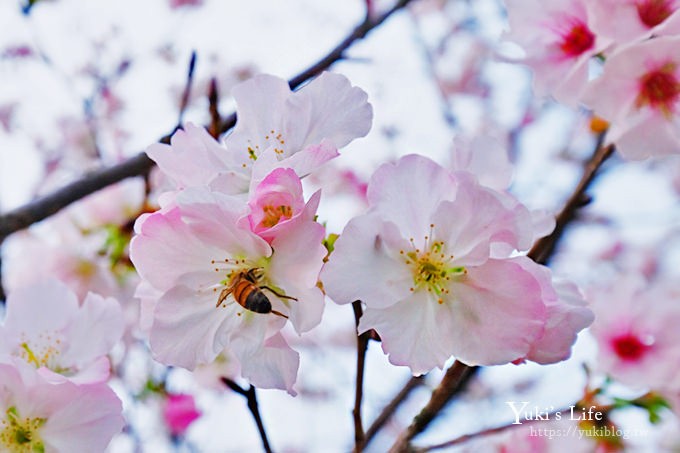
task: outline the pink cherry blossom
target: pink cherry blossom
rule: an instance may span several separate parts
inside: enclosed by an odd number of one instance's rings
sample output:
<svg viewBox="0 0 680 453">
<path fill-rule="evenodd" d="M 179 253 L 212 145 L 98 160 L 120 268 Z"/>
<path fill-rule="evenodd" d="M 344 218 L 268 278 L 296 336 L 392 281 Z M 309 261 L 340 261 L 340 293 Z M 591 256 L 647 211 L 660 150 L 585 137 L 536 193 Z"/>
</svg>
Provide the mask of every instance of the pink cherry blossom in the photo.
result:
<svg viewBox="0 0 680 453">
<path fill-rule="evenodd" d="M 596 320 L 590 330 L 599 345 L 598 368 L 622 383 L 635 387 L 657 389 L 680 388 L 678 373 L 680 369 L 680 332 L 677 328 L 680 317 L 680 310 L 677 305 L 677 289 L 675 293 L 668 286 L 659 284 L 650 285 L 635 275 L 627 275 L 619 278 L 611 287 L 594 288 L 588 292 L 596 314 Z"/>
<path fill-rule="evenodd" d="M 611 41 L 603 39 L 595 34 L 592 28 L 592 17 L 584 0 L 555 0 L 548 2 L 537 0 L 506 0 L 510 30 L 507 38 L 523 47 L 526 53 L 525 63 L 530 66 L 534 73 L 534 87 L 539 95 L 551 95 L 560 102 L 570 105 L 576 105 L 588 81 L 588 66 L 589 60 L 610 45 Z"/>
<path fill-rule="evenodd" d="M 366 307 L 359 326 L 360 331 L 375 329 L 381 337 L 383 349 L 393 364 L 409 366 L 414 373 L 422 373 L 443 365 L 452 355 L 468 365 L 489 365 L 505 363 L 525 357 L 544 336 L 551 304 L 555 304 L 555 293 L 544 279 L 544 271 L 526 257 L 499 256 L 499 250 L 524 250 L 530 246 L 533 235 L 530 214 L 518 203 L 506 204 L 508 194 L 499 197 L 490 189 L 480 186 L 472 175 L 462 172 L 450 173 L 425 157 L 412 155 L 378 168 L 368 186 L 369 212 L 350 221 L 335 245 L 335 249 L 322 273 L 322 280 L 329 296 L 342 305 L 360 299 Z M 553 360 L 562 360 L 568 353 L 556 341 L 548 347 L 555 352 Z M 565 333 L 570 347 L 575 332 Z M 500 242 L 505 247 L 493 247 Z"/>
<path fill-rule="evenodd" d="M 175 394 L 171 393 L 167 395 L 163 409 L 163 417 L 172 435 L 176 436 L 183 435 L 192 423 L 201 416 L 201 412 L 197 410 L 193 396 L 189 394 Z"/>
<path fill-rule="evenodd" d="M 147 148 L 147 153 L 176 184 L 178 188 L 208 185 L 214 189 L 229 194 L 245 193 L 259 184 L 274 168 L 291 168 L 302 178 L 339 154 L 337 150 L 355 139 L 367 135 L 372 119 L 372 109 L 363 90 L 352 86 L 343 75 L 324 73 L 296 92 L 292 92 L 285 80 L 270 75 L 259 75 L 234 87 L 232 93 L 237 105 L 237 123 L 223 145 L 214 140 L 205 130 L 190 124 L 172 136 L 171 145 L 155 144 Z"/>
<path fill-rule="evenodd" d="M 307 204 L 304 203 L 302 184 L 299 178 L 292 169 L 277 168 L 265 177 L 250 196 L 249 205 L 251 209 L 249 218 L 251 230 L 271 243 L 279 231 L 286 228 L 290 223 L 299 220 L 313 221 L 320 199 L 320 191 L 316 192 Z"/>
<path fill-rule="evenodd" d="M 599 34 L 612 39 L 618 44 L 623 44 L 648 38 L 653 35 L 663 33 L 664 29 L 675 24 L 680 21 L 679 0 L 596 0 L 591 2 L 590 6 L 592 10 L 593 28 Z"/>
<path fill-rule="evenodd" d="M 107 355 L 123 334 L 124 322 L 121 308 L 116 300 L 89 293 L 80 307 L 77 296 L 58 280 L 48 280 L 25 288 L 13 290 L 7 300 L 7 311 L 4 323 L 0 328 L 0 361 L 5 362 L 19 361 L 33 366 L 50 381 L 62 382 L 67 379 L 78 384 L 83 383 L 103 382 L 109 378 L 110 364 Z"/>
<path fill-rule="evenodd" d="M 48 381 L 33 369 L 24 366 L 17 368 L 7 364 L 0 364 L 0 450 L 10 452 L 75 452 L 79 451 L 98 452 L 104 451 L 113 436 L 123 428 L 124 423 L 121 403 L 113 391 L 105 384 L 76 385 L 69 381 L 64 381 L 56 384 Z"/>
<path fill-rule="evenodd" d="M 65 212 L 54 217 L 40 226 L 40 228 L 18 233 L 9 238 L 4 246 L 4 259 L 7 266 L 3 276 L 3 282 L 9 291 L 30 285 L 34 282 L 37 276 L 51 276 L 65 283 L 82 299 L 91 291 L 106 295 L 116 294 L 120 289 L 115 277 L 111 271 L 109 259 L 98 254 L 107 239 L 104 232 L 96 232 L 86 235 L 74 224 Z"/>
<path fill-rule="evenodd" d="M 279 333 L 288 319 L 299 334 L 319 324 L 323 307 L 323 295 L 316 285 L 325 250 L 321 242 L 324 234 L 323 227 L 317 223 L 300 218 L 280 230 L 270 244 L 252 232 L 248 220 L 250 210 L 247 204 L 227 195 L 198 188 L 184 190 L 177 198 L 175 206 L 139 218 L 136 227 L 137 234 L 131 242 L 131 257 L 142 278 L 160 295 L 153 305 L 153 321 L 150 332 L 150 346 L 156 358 L 164 363 L 192 369 L 199 364 L 211 363 L 225 348 L 231 349 L 241 364 L 243 375 L 258 387 L 292 389 L 299 359 Z M 232 282 L 245 274 L 260 288 L 271 304 L 268 311 L 256 312 L 236 302 Z"/>
<path fill-rule="evenodd" d="M 612 124 L 607 138 L 615 143 L 619 152 L 625 157 L 631 159 L 643 159 L 650 156 L 658 156 L 678 153 L 680 149 L 680 55 L 677 50 L 680 45 L 680 36 L 674 37 L 661 37 L 630 45 L 621 49 L 607 58 L 602 76 L 593 81 L 584 95 L 584 101 L 598 114 Z"/>
</svg>

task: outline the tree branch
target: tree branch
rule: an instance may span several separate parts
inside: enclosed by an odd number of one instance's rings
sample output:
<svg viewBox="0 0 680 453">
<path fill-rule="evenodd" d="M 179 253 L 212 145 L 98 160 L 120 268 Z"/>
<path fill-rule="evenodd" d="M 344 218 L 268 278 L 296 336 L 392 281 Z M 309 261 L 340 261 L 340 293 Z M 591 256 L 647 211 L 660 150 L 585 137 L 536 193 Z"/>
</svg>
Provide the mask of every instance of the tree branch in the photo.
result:
<svg viewBox="0 0 680 453">
<path fill-rule="evenodd" d="M 364 434 L 361 410 L 363 391 L 363 382 L 365 366 L 365 360 L 368 343 L 370 336 L 370 331 L 365 332 L 359 336 L 358 329 L 360 319 L 363 313 L 362 307 L 360 301 L 354 301 L 352 304 L 355 319 L 355 323 L 357 330 L 357 371 L 355 389 L 355 404 L 352 412 L 354 421 L 355 435 L 355 452 L 361 452 L 364 444 L 365 432 Z"/>
<path fill-rule="evenodd" d="M 4 291 L 4 287 L 2 283 L 2 245 L 0 242 L 0 304 L 4 304 L 6 299 L 6 295 Z"/>
<path fill-rule="evenodd" d="M 615 148 L 613 144 L 603 146 L 604 134 L 600 134 L 596 148 L 589 160 L 584 163 L 582 177 L 565 205 L 556 218 L 556 224 L 555 228 L 551 234 L 542 238 L 537 241 L 528 253 L 528 257 L 541 264 L 547 264 L 554 253 L 557 244 L 563 235 L 568 224 L 575 219 L 578 209 L 582 207 L 590 202 L 590 198 L 586 195 L 586 191 L 594 180 L 600 167 L 612 154 Z"/>
<path fill-rule="evenodd" d="M 143 152 L 117 165 L 93 172 L 63 187 L 44 197 L 35 200 L 21 207 L 0 216 L 0 243 L 9 235 L 27 227 L 52 215 L 72 203 L 96 191 L 129 177 L 147 175 L 154 164 Z M 327 69 L 334 63 L 343 58 L 346 51 L 357 41 L 364 38 L 369 32 L 379 26 L 389 17 L 412 2 L 414 0 L 399 0 L 392 8 L 374 19 L 367 18 L 359 25 L 342 41 L 325 56 L 290 80 L 289 84 L 292 89 L 299 87 L 303 83 Z M 220 132 L 226 132 L 235 125 L 237 115 L 233 113 L 222 120 Z M 160 143 L 169 143 L 171 133 L 159 139 Z"/>
<path fill-rule="evenodd" d="M 256 389 L 251 384 L 247 390 L 243 388 L 231 379 L 222 376 L 222 382 L 233 391 L 245 397 L 247 401 L 247 405 L 256 423 L 260 437 L 262 441 L 263 447 L 266 453 L 271 453 L 272 451 L 260 413 L 256 395 Z"/>
<path fill-rule="evenodd" d="M 453 364 L 446 372 L 441 382 L 433 392 L 429 401 L 417 416 L 413 420 L 407 429 L 401 433 L 397 440 L 391 448 L 389 453 L 407 453 L 411 451 L 410 440 L 427 428 L 430 423 L 448 403 L 460 385 L 465 375 L 472 368 L 456 360 Z"/>
<path fill-rule="evenodd" d="M 188 106 L 189 101 L 192 87 L 197 55 L 194 49 L 191 54 L 189 62 L 185 87 L 181 99 L 178 120 L 176 127 L 177 130 L 182 126 L 183 122 L 183 118 L 185 111 Z"/>
<path fill-rule="evenodd" d="M 418 376 L 412 376 L 403 387 L 384 408 L 378 416 L 366 431 L 364 441 L 361 447 L 362 451 L 366 446 L 383 427 L 402 403 L 403 403 L 411 392 L 416 388 L 424 384 L 426 375 L 422 375 Z"/>
<path fill-rule="evenodd" d="M 218 107 L 219 99 L 217 80 L 213 77 L 210 82 L 208 95 L 209 105 L 209 111 L 211 120 L 208 131 L 213 138 L 218 139 L 222 122 Z"/>
</svg>

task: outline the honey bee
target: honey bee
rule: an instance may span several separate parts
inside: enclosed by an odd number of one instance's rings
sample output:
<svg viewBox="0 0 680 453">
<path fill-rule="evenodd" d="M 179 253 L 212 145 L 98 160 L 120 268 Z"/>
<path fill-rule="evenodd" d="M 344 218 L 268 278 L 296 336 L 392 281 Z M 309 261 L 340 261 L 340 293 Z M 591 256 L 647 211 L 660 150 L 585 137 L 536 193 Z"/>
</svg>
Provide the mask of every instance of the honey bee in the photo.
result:
<svg viewBox="0 0 680 453">
<path fill-rule="evenodd" d="M 259 267 L 234 273 L 230 278 L 228 286 L 222 290 L 218 298 L 216 308 L 231 294 L 233 294 L 235 301 L 244 308 L 255 313 L 266 314 L 271 313 L 282 317 L 287 318 L 289 317 L 273 309 L 270 301 L 263 291 L 266 289 L 278 297 L 283 299 L 298 300 L 295 298 L 281 294 L 267 286 L 262 286 L 258 285 L 259 273 Z"/>
</svg>

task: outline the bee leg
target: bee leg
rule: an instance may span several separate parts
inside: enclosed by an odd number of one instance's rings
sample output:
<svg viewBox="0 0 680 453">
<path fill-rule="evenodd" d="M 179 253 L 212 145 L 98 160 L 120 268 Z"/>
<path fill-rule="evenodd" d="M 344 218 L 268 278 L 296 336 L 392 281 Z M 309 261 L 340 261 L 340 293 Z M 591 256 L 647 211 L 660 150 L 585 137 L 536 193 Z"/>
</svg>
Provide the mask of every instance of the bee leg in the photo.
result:
<svg viewBox="0 0 680 453">
<path fill-rule="evenodd" d="M 231 294 L 232 290 L 229 288 L 224 288 L 220 293 L 216 304 L 216 308 L 218 308 L 225 299 Z"/>
<path fill-rule="evenodd" d="M 284 318 L 287 319 L 289 317 L 275 310 L 271 310 L 271 313 Z"/>
<path fill-rule="evenodd" d="M 297 301 L 298 299 L 294 297 L 281 294 L 271 288 L 267 286 L 260 286 L 261 289 L 266 289 L 278 297 L 284 299 L 294 300 Z"/>
</svg>

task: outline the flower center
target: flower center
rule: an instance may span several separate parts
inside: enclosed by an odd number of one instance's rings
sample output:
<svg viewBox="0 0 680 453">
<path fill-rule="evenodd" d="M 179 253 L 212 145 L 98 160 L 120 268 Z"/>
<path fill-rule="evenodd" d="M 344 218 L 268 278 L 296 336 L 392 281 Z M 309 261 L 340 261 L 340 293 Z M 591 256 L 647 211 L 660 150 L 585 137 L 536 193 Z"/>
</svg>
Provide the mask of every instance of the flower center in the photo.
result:
<svg viewBox="0 0 680 453">
<path fill-rule="evenodd" d="M 647 27 L 652 28 L 660 24 L 674 12 L 669 0 L 647 0 L 636 3 L 638 15 L 640 19 Z"/>
<path fill-rule="evenodd" d="M 63 346 L 59 333 L 46 331 L 42 333 L 35 339 L 29 339 L 23 334 L 23 340 L 15 351 L 13 355 L 38 368 L 45 367 L 62 374 L 69 371 L 58 366 L 58 358 L 62 352 Z"/>
<path fill-rule="evenodd" d="M 7 409 L 5 418 L 0 421 L 0 444 L 3 448 L 0 450 L 12 453 L 41 453 L 45 451 L 44 443 L 39 435 L 38 430 L 47 420 L 43 418 L 21 418 L 15 406 L 13 406 Z"/>
<path fill-rule="evenodd" d="M 643 355 L 651 348 L 651 344 L 643 342 L 638 336 L 631 334 L 627 334 L 617 337 L 612 340 L 612 346 L 617 356 L 624 361 L 636 361 L 642 358 Z"/>
<path fill-rule="evenodd" d="M 668 62 L 658 69 L 648 72 L 639 79 L 639 93 L 636 102 L 637 108 L 648 105 L 652 108 L 660 110 L 667 118 L 671 117 L 673 113 L 674 105 L 680 98 L 680 82 L 675 74 L 676 64 L 672 62 Z"/>
<path fill-rule="evenodd" d="M 467 273 L 467 270 L 463 267 L 450 266 L 455 256 L 445 254 L 446 244 L 442 241 L 436 241 L 431 239 L 434 226 L 432 223 L 430 235 L 424 237 L 424 246 L 423 250 L 415 246 L 414 238 L 410 238 L 411 250 L 400 250 L 400 254 L 404 259 L 405 263 L 410 267 L 413 275 L 414 286 L 409 289 L 412 292 L 423 289 L 435 294 L 439 304 L 444 304 L 444 298 L 449 292 L 448 287 L 452 277 L 461 276 Z"/>
<path fill-rule="evenodd" d="M 262 209 L 264 214 L 264 218 L 262 220 L 260 224 L 264 227 L 270 228 L 278 224 L 281 220 L 283 218 L 287 220 L 293 216 L 293 210 L 291 206 L 285 205 L 274 206 L 270 205 L 265 205 Z"/>
<path fill-rule="evenodd" d="M 595 36 L 584 23 L 575 20 L 568 32 L 562 35 L 563 39 L 560 48 L 564 54 L 570 57 L 576 57 L 593 47 L 595 40 Z"/>
<path fill-rule="evenodd" d="M 77 276 L 81 277 L 84 279 L 88 279 L 92 278 L 95 274 L 97 270 L 96 265 L 92 262 L 88 260 L 84 259 L 79 259 L 74 266 L 74 270 Z"/>
</svg>

